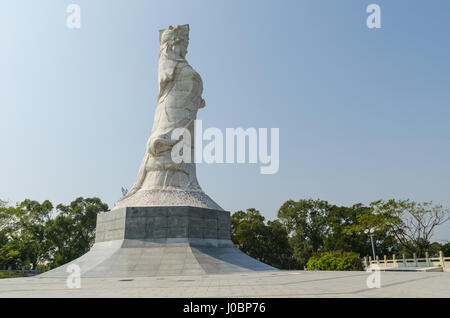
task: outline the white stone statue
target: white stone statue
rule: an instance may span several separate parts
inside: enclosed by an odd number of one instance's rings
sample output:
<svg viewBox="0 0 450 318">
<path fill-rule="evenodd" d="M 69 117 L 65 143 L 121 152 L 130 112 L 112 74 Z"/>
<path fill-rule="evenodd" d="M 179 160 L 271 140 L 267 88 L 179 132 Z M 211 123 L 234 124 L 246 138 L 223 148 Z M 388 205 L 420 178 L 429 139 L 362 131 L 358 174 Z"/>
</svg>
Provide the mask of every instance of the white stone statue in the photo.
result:
<svg viewBox="0 0 450 318">
<path fill-rule="evenodd" d="M 202 97 L 203 85 L 201 77 L 188 63 L 185 58 L 189 40 L 189 24 L 174 27 L 170 26 L 166 29 L 159 31 L 160 46 L 158 72 L 159 92 L 152 131 L 151 135 L 147 143 L 147 149 L 135 183 L 128 193 L 117 202 L 114 208 L 146 206 L 194 206 L 222 210 L 215 202 L 201 190 L 197 180 L 194 159 L 194 122 L 199 108 L 205 107 L 205 102 Z M 176 163 L 171 159 L 172 148 L 180 140 L 172 140 L 172 132 L 178 128 L 185 128 L 190 132 L 191 140 L 191 154 L 192 158 L 189 163 L 184 162 Z"/>
</svg>

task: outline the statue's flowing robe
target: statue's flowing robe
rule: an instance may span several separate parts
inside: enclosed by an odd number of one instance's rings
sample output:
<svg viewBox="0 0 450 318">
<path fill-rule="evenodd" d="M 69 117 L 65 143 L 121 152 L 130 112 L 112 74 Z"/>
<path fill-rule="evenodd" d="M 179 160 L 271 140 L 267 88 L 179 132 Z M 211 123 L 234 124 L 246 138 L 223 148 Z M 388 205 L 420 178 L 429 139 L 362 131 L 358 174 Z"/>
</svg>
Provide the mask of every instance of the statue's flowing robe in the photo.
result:
<svg viewBox="0 0 450 318">
<path fill-rule="evenodd" d="M 201 77 L 185 60 L 177 61 L 160 60 L 160 64 L 169 66 L 169 70 L 160 68 L 160 72 L 169 74 L 165 81 L 160 80 L 160 89 L 151 136 L 147 144 L 147 150 L 139 171 L 138 177 L 133 187 L 124 198 L 128 197 L 141 189 L 159 189 L 201 191 L 196 175 L 195 164 L 193 159 L 194 151 L 194 123 L 198 109 L 205 105 L 201 96 L 203 89 Z M 191 162 L 174 163 L 171 157 L 172 148 L 179 140 L 172 140 L 172 132 L 177 128 L 184 128 L 189 131 L 191 139 Z"/>
<path fill-rule="evenodd" d="M 151 135 L 148 141 L 144 158 L 140 167 L 136 181 L 128 193 L 117 202 L 113 209 L 129 207 L 160 206 L 187 206 L 223 210 L 218 204 L 202 191 L 197 180 L 194 156 L 194 133 L 195 121 L 198 109 L 204 107 L 205 103 L 202 97 L 203 85 L 201 77 L 188 63 L 184 57 L 187 52 L 188 38 L 187 31 L 181 32 L 178 27 L 170 28 L 160 31 L 160 41 L 161 45 L 159 55 L 158 74 L 159 92 Z M 184 158 L 181 162 L 172 160 L 173 153 L 178 155 L 176 159 Z M 175 129 L 184 129 L 182 133 L 173 135 Z"/>
</svg>

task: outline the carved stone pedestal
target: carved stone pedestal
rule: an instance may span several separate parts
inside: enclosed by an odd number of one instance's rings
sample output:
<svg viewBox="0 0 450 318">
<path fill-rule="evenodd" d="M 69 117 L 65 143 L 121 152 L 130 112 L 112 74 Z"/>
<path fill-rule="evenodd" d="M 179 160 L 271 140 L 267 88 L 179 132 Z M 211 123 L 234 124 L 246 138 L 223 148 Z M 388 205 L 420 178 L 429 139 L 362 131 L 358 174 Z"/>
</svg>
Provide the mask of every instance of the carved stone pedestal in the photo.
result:
<svg viewBox="0 0 450 318">
<path fill-rule="evenodd" d="M 95 243 L 90 251 L 72 262 L 45 273 L 41 276 L 54 277 L 68 277 L 67 266 L 74 264 L 80 266 L 81 277 L 125 277 L 148 276 L 186 275 L 215 274 L 271 270 L 275 269 L 250 257 L 236 248 L 230 239 L 230 212 L 187 206 L 171 206 L 169 207 L 132 207 L 117 209 L 97 215 L 97 230 Z"/>
<path fill-rule="evenodd" d="M 117 209 L 98 215 L 96 231 L 96 243 L 107 241 L 124 239 L 143 240 L 150 242 L 164 243 L 169 242 L 185 242 L 194 240 L 205 239 L 209 241 L 215 240 L 230 241 L 230 212 L 195 207 L 183 206 L 169 206 L 167 207 L 132 207 Z"/>
</svg>

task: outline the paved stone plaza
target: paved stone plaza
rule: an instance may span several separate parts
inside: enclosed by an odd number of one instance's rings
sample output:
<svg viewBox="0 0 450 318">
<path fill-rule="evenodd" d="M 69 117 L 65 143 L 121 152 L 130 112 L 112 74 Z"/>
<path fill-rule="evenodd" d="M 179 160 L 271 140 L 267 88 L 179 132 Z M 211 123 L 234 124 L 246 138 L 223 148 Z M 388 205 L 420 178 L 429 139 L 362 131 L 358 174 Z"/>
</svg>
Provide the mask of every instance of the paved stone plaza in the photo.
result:
<svg viewBox="0 0 450 318">
<path fill-rule="evenodd" d="M 0 297 L 153 297 L 186 297 L 190 298 L 205 297 L 450 297 L 450 272 L 381 272 L 381 289 L 368 289 L 366 283 L 369 272 L 332 272 L 304 271 L 269 271 L 267 272 L 258 272 L 231 274 L 192 276 L 179 276 L 123 278 L 81 278 L 81 289 L 70 289 L 66 287 L 66 280 L 62 278 L 35 277 L 6 279 L 0 280 Z"/>
</svg>

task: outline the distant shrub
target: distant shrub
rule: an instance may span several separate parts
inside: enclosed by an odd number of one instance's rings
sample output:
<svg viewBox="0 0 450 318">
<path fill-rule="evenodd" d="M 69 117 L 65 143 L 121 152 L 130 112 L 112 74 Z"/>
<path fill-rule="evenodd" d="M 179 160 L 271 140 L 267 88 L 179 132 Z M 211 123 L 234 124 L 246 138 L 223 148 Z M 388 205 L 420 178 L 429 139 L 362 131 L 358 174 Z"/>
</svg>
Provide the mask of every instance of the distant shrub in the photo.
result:
<svg viewBox="0 0 450 318">
<path fill-rule="evenodd" d="M 443 253 L 445 258 L 446 257 L 450 257 L 450 242 L 447 242 L 447 243 L 441 246 L 441 250 Z"/>
<path fill-rule="evenodd" d="M 325 270 L 346 271 L 350 271 L 363 270 L 363 266 L 359 254 L 352 252 L 332 251 L 334 252 L 324 252 L 313 256 L 308 260 L 307 265 L 308 270 Z"/>
<path fill-rule="evenodd" d="M 7 278 L 13 278 L 22 277 L 24 276 L 13 272 L 0 272 L 0 279 Z"/>
</svg>

